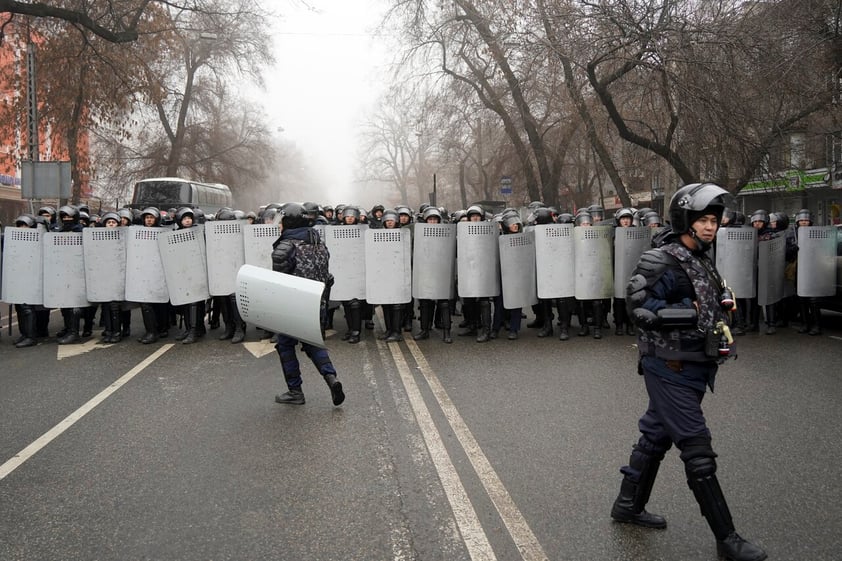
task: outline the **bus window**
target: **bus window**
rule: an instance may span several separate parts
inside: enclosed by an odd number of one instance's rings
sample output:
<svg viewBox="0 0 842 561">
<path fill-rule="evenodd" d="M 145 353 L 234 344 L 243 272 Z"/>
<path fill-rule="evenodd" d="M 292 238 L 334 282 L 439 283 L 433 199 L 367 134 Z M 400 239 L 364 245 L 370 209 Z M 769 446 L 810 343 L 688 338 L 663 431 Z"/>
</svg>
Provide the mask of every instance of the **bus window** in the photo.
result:
<svg viewBox="0 0 842 561">
<path fill-rule="evenodd" d="M 189 183 L 183 182 L 162 180 L 160 181 L 143 181 L 136 184 L 132 202 L 137 205 L 142 206 L 153 206 L 159 208 L 165 208 L 169 206 L 178 206 L 179 203 L 188 203 L 192 200 L 191 193 L 191 187 Z"/>
</svg>

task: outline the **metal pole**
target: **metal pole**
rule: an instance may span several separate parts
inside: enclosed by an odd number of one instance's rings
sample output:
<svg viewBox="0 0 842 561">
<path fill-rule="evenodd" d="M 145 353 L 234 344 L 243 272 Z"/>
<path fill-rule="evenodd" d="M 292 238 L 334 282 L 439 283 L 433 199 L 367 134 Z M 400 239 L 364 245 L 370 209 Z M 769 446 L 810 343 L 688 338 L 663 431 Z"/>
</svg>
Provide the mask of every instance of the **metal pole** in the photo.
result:
<svg viewBox="0 0 842 561">
<path fill-rule="evenodd" d="M 38 119 L 38 113 L 36 91 L 36 72 L 35 45 L 30 39 L 27 44 L 27 84 L 28 88 L 27 95 L 28 123 L 28 147 L 29 157 L 31 161 L 35 162 L 39 161 L 39 142 Z"/>
</svg>

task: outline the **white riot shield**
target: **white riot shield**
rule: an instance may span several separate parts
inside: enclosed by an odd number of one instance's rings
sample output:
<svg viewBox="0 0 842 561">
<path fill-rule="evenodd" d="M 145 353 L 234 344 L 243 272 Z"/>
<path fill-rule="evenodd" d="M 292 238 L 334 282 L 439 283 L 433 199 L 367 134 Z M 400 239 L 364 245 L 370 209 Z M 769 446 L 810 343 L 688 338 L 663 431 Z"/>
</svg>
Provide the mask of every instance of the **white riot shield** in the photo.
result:
<svg viewBox="0 0 842 561">
<path fill-rule="evenodd" d="M 5 229 L 2 267 L 3 271 L 2 280 L 2 301 L 11 304 L 23 304 L 38 305 L 43 304 L 43 246 L 42 239 L 45 233 L 37 229 L 8 227 Z"/>
<path fill-rule="evenodd" d="M 536 263 L 537 297 L 544 299 L 550 299 L 568 297 L 573 297 L 575 292 L 573 229 L 573 224 L 548 224 L 534 226 Z"/>
<path fill-rule="evenodd" d="M 83 232 L 83 244 L 87 298 L 91 302 L 102 302 L 121 301 L 125 300 L 126 268 L 127 228 L 85 228 Z"/>
<path fill-rule="evenodd" d="M 498 239 L 500 262 L 502 299 L 504 309 L 512 309 L 530 307 L 538 302 L 536 283 L 535 250 L 534 236 L 532 232 L 502 235 Z"/>
<path fill-rule="evenodd" d="M 414 223 L 412 274 L 412 297 L 422 299 L 450 299 L 453 293 L 456 249 L 456 224 L 438 224 Z"/>
<path fill-rule="evenodd" d="M 169 301 L 169 296 L 158 244 L 158 237 L 168 230 L 161 228 L 152 228 L 140 226 L 130 226 L 128 229 L 127 250 L 126 281 L 125 297 L 127 301 L 142 303 L 165 303 Z"/>
<path fill-rule="evenodd" d="M 222 296 L 232 294 L 236 291 L 236 277 L 241 266 L 245 264 L 245 257 L 243 231 L 245 225 L 239 221 L 213 221 L 205 224 L 208 288 L 210 295 L 215 296 Z"/>
<path fill-rule="evenodd" d="M 366 295 L 365 233 L 369 228 L 364 225 L 330 225 L 325 228 L 324 241 L 330 253 L 329 270 L 334 277 L 334 284 L 331 288 L 330 297 L 332 301 L 349 301 L 355 299 L 364 300 Z"/>
<path fill-rule="evenodd" d="M 369 229 L 365 233 L 366 301 L 371 304 L 403 304 L 412 301 L 411 282 L 411 232 L 405 228 L 398 229 Z"/>
<path fill-rule="evenodd" d="M 614 298 L 625 299 L 626 291 L 626 286 L 642 254 L 650 247 L 651 241 L 650 228 L 632 227 L 625 228 L 619 227 L 614 229 Z"/>
<path fill-rule="evenodd" d="M 202 232 L 195 228 L 188 228 L 162 233 L 158 238 L 158 244 L 165 276 L 170 302 L 175 306 L 206 300 L 209 296 L 207 273 L 204 256 L 202 252 L 203 246 L 199 239 Z"/>
<path fill-rule="evenodd" d="M 573 227 L 575 269 L 575 298 L 581 300 L 593 300 L 611 298 L 614 292 L 612 253 L 612 226 L 595 226 L 591 227 Z"/>
<path fill-rule="evenodd" d="M 756 298 L 757 230 L 752 227 L 742 227 L 738 228 L 719 228 L 716 239 L 716 268 L 726 283 L 734 292 L 737 298 Z"/>
<path fill-rule="evenodd" d="M 757 304 L 763 306 L 772 305 L 783 299 L 785 282 L 784 276 L 786 239 L 783 234 L 769 240 L 763 240 L 758 243 L 758 269 Z"/>
<path fill-rule="evenodd" d="M 833 296 L 836 292 L 836 258 L 837 234 L 834 226 L 814 227 L 799 227 L 797 231 L 798 235 L 798 259 L 796 289 L 799 297 L 824 297 Z"/>
<path fill-rule="evenodd" d="M 48 232 L 43 236 L 44 252 L 43 278 L 44 282 L 44 300 L 43 305 L 48 308 L 63 308 L 86 307 L 90 305 L 87 299 L 85 280 L 85 268 L 83 250 L 83 236 L 81 232 Z"/>
<path fill-rule="evenodd" d="M 247 323 L 275 333 L 281 333 L 319 347 L 325 348 L 321 330 L 320 311 L 321 299 L 325 283 L 281 273 L 250 265 L 243 265 L 237 275 L 236 301 L 242 319 Z"/>
<path fill-rule="evenodd" d="M 457 227 L 457 289 L 460 297 L 491 297 L 500 295 L 501 289 L 499 252 L 498 240 L 500 233 L 497 225 L 491 222 L 458 222 Z"/>
<path fill-rule="evenodd" d="M 271 256 L 274 242 L 280 237 L 281 230 L 279 225 L 263 224 L 243 225 L 243 235 L 245 264 L 247 264 L 272 270 L 272 265 Z"/>
</svg>

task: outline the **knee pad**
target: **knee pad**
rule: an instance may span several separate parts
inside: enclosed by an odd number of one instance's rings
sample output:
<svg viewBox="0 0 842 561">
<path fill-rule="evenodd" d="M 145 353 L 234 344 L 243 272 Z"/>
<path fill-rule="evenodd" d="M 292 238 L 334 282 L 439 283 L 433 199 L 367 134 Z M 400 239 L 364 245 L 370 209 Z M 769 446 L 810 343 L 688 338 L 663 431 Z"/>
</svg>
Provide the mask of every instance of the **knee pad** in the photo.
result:
<svg viewBox="0 0 842 561">
<path fill-rule="evenodd" d="M 697 436 L 684 441 L 680 444 L 681 452 L 681 458 L 685 464 L 685 469 L 688 479 L 702 478 L 710 476 L 715 474 L 717 468 L 715 460 L 717 456 L 711 446 L 711 439 L 707 436 Z"/>
</svg>

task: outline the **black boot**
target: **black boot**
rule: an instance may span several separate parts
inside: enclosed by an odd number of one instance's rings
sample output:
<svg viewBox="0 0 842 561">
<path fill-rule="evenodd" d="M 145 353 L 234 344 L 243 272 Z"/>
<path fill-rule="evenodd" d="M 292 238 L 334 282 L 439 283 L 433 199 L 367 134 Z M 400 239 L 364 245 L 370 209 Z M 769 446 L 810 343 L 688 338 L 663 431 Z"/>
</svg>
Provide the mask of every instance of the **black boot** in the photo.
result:
<svg viewBox="0 0 842 561">
<path fill-rule="evenodd" d="M 553 327 L 553 316 L 551 308 L 552 304 L 552 300 L 542 300 L 538 305 L 542 311 L 542 315 L 544 320 L 543 325 L 537 336 L 540 338 L 549 337 L 553 335 L 554 328 Z"/>
<path fill-rule="evenodd" d="M 181 343 L 186 345 L 195 343 L 199 339 L 198 322 L 203 320 L 200 314 L 200 307 L 198 302 L 186 305 L 185 322 L 186 328 L 186 334 Z"/>
<path fill-rule="evenodd" d="M 232 302 L 226 297 L 214 298 L 214 306 L 219 308 L 219 312 L 222 317 L 222 320 L 225 326 L 223 333 L 218 338 L 218 340 L 228 340 L 232 338 L 234 334 L 235 328 L 231 313 L 231 306 Z"/>
<path fill-rule="evenodd" d="M 80 331 L 80 324 L 82 320 L 82 310 L 79 308 L 73 308 L 69 315 L 69 324 L 67 333 L 62 337 L 58 339 L 57 343 L 61 345 L 69 344 L 73 344 L 81 342 Z"/>
<path fill-rule="evenodd" d="M 36 330 L 36 319 L 34 309 L 29 305 L 20 305 L 18 314 L 19 328 L 22 337 L 15 342 L 15 348 L 23 348 L 38 345 L 35 334 Z"/>
<path fill-rule="evenodd" d="M 420 327 L 421 329 L 419 333 L 412 337 L 416 340 L 422 340 L 429 339 L 432 322 L 433 306 L 434 302 L 431 300 L 421 300 L 419 305 L 420 307 Z"/>
<path fill-rule="evenodd" d="M 108 303 L 102 305 L 101 318 L 104 323 L 104 328 L 103 335 L 99 342 L 105 344 L 110 343 L 113 335 L 113 322 L 112 318 L 108 309 Z"/>
<path fill-rule="evenodd" d="M 478 302 L 479 314 L 479 322 L 478 333 L 476 341 L 480 343 L 489 341 L 491 338 L 492 321 L 491 308 L 491 302 L 487 298 L 483 298 Z"/>
<path fill-rule="evenodd" d="M 451 336 L 451 329 L 452 323 L 450 302 L 447 300 L 441 300 L 438 304 L 440 312 L 440 319 L 442 327 L 442 339 L 444 343 L 450 344 L 454 341 Z"/>
<path fill-rule="evenodd" d="M 559 298 L 557 304 L 557 308 L 559 316 L 560 331 L 559 340 L 564 341 L 569 340 L 569 332 L 570 322 L 572 315 L 572 309 L 567 298 Z"/>
<path fill-rule="evenodd" d="M 392 330 L 385 339 L 386 342 L 396 342 L 403 341 L 403 337 L 401 333 L 403 325 L 404 311 L 404 306 L 399 304 L 392 305 L 384 312 L 391 314 L 391 320 Z"/>
<path fill-rule="evenodd" d="M 809 309 L 811 318 L 812 326 L 808 333 L 809 335 L 814 336 L 821 335 L 822 332 L 820 324 L 821 320 L 821 316 L 820 305 L 816 301 L 811 301 L 809 305 Z"/>
<path fill-rule="evenodd" d="M 244 341 L 246 335 L 245 331 L 246 325 L 239 312 L 236 299 L 236 294 L 231 294 L 229 297 L 230 311 L 232 320 L 234 324 L 234 332 L 230 342 L 234 344 L 240 343 Z"/>
<path fill-rule="evenodd" d="M 602 337 L 601 330 L 603 326 L 603 305 L 602 300 L 595 300 L 593 306 L 593 315 L 594 319 L 593 336 L 594 339 L 601 339 Z"/>
<path fill-rule="evenodd" d="M 649 528 L 663 529 L 667 526 L 666 521 L 662 516 L 647 512 L 645 506 L 648 502 L 661 461 L 660 459 L 635 450 L 630 459 L 630 467 L 639 472 L 639 478 L 637 482 L 633 481 L 628 475 L 624 475 L 619 494 L 612 507 L 611 517 L 618 522 L 627 523 Z"/>
<path fill-rule="evenodd" d="M 764 312 L 766 324 L 767 328 L 765 333 L 768 335 L 772 335 L 776 333 L 776 321 L 775 305 L 764 306 Z"/>
<path fill-rule="evenodd" d="M 767 558 L 765 551 L 744 539 L 736 533 L 729 509 L 715 474 L 695 477 L 690 475 L 688 483 L 694 494 L 703 514 L 716 538 L 718 555 L 732 561 L 761 561 Z"/>
<path fill-rule="evenodd" d="M 360 342 L 362 325 L 362 304 L 357 299 L 351 302 L 348 309 L 349 315 L 349 335 L 348 342 L 352 344 L 356 344 Z"/>
<path fill-rule="evenodd" d="M 301 405 L 305 404 L 305 398 L 303 392 L 300 388 L 292 388 L 283 394 L 276 395 L 275 399 L 276 403 L 284 404 Z"/>
<path fill-rule="evenodd" d="M 121 320 L 121 303 L 118 301 L 113 301 L 108 303 L 107 308 L 103 306 L 103 315 L 110 315 L 112 335 L 108 342 L 109 343 L 118 343 L 122 341 Z"/>
<path fill-rule="evenodd" d="M 121 338 L 127 338 L 131 336 L 131 322 L 132 310 L 123 310 L 121 306 L 120 312 Z"/>
<path fill-rule="evenodd" d="M 153 305 L 144 303 L 145 304 L 141 304 L 141 312 L 145 330 L 147 332 L 139 340 L 140 343 L 145 344 L 155 343 L 158 339 L 158 332 L 157 319 Z"/>
<path fill-rule="evenodd" d="M 342 384 L 337 379 L 335 374 L 328 374 L 324 376 L 325 381 L 330 389 L 333 403 L 336 407 L 345 401 L 345 397 Z"/>
</svg>

